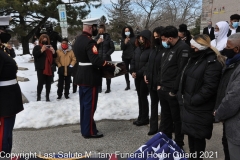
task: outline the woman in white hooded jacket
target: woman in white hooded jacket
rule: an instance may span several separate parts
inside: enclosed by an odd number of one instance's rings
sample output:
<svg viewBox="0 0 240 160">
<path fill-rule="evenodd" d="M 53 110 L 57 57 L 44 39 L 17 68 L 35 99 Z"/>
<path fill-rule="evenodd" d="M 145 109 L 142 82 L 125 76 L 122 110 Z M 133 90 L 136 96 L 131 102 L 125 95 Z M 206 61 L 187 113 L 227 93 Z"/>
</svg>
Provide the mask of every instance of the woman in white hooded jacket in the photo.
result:
<svg viewBox="0 0 240 160">
<path fill-rule="evenodd" d="M 215 30 L 214 31 L 215 39 L 211 41 L 211 45 L 216 48 L 217 48 L 218 51 L 222 51 L 226 46 L 227 41 L 228 37 L 227 36 L 229 29 L 229 24 L 225 21 L 219 21 L 221 22 L 217 22 L 215 28 L 214 28 Z"/>
</svg>

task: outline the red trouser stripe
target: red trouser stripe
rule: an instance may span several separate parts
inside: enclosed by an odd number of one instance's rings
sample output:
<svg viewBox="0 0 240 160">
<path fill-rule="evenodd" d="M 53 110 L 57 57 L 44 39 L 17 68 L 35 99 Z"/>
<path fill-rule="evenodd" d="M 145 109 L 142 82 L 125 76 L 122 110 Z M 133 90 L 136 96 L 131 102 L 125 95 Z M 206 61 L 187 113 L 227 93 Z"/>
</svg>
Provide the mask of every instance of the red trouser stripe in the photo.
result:
<svg viewBox="0 0 240 160">
<path fill-rule="evenodd" d="M 92 106 L 91 110 L 90 125 L 90 134 L 93 135 L 94 135 L 93 130 L 93 117 L 95 105 L 95 99 L 96 87 L 93 87 L 92 94 Z"/>
<path fill-rule="evenodd" d="M 2 151 L 3 135 L 4 135 L 4 117 L 1 117 L 0 120 L 0 151 Z"/>
</svg>

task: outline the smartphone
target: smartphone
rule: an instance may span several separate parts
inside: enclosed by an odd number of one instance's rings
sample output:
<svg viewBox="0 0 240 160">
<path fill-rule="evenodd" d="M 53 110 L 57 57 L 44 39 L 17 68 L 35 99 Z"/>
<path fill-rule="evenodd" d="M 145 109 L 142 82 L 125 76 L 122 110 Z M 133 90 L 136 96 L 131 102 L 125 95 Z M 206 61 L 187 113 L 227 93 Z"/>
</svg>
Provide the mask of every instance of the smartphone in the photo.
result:
<svg viewBox="0 0 240 160">
<path fill-rule="evenodd" d="M 47 48 L 50 48 L 52 46 L 50 45 L 46 45 Z"/>
<path fill-rule="evenodd" d="M 103 35 L 100 35 L 100 38 L 103 39 Z"/>
</svg>

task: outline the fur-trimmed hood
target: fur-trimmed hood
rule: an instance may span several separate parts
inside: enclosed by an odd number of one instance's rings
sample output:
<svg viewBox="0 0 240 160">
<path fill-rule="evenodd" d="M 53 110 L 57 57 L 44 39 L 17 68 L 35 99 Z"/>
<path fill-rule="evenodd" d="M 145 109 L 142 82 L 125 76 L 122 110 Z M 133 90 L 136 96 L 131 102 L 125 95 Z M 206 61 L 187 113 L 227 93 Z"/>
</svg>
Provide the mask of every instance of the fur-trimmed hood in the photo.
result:
<svg viewBox="0 0 240 160">
<path fill-rule="evenodd" d="M 64 51 L 67 52 L 68 52 L 72 50 L 71 44 L 70 46 L 68 43 L 68 48 Z M 63 50 L 61 46 L 61 43 L 58 47 L 59 50 Z"/>
</svg>

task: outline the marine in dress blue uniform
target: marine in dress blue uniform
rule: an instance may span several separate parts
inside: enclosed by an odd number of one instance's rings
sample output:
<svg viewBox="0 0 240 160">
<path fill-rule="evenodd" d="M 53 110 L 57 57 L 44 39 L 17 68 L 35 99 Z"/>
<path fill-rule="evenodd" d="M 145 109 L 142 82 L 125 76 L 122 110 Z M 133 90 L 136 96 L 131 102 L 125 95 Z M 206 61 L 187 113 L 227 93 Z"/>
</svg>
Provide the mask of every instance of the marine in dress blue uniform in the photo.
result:
<svg viewBox="0 0 240 160">
<path fill-rule="evenodd" d="M 5 51 L 0 50 L 0 146 L 1 156 L 3 156 L 7 153 L 11 153 L 12 145 L 12 133 L 15 121 L 16 114 L 23 110 L 22 98 L 21 91 L 16 79 L 16 75 L 18 67 L 14 59 L 4 52 Z M 8 27 L 10 18 L 10 16 L 0 16 L 0 39 L 1 43 L 6 43 L 10 40 L 11 36 L 7 31 L 8 31 Z"/>
<path fill-rule="evenodd" d="M 73 46 L 73 50 L 78 62 L 79 62 L 77 71 L 74 83 L 79 85 L 80 112 L 81 135 L 85 138 L 98 138 L 103 137 L 103 134 L 98 131 L 95 122 L 93 118 L 97 107 L 98 93 L 98 88 L 101 84 L 101 70 L 107 70 L 110 72 L 114 72 L 115 76 L 121 69 L 113 64 L 107 62 L 98 56 L 98 53 L 96 41 L 94 41 L 91 37 L 97 35 L 97 26 L 99 19 L 97 18 L 92 18 L 90 19 L 82 20 L 83 24 L 83 33 L 77 37 L 75 42 Z"/>
</svg>

